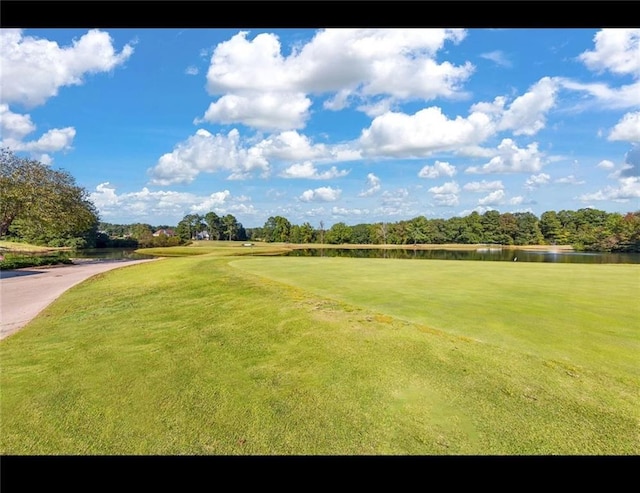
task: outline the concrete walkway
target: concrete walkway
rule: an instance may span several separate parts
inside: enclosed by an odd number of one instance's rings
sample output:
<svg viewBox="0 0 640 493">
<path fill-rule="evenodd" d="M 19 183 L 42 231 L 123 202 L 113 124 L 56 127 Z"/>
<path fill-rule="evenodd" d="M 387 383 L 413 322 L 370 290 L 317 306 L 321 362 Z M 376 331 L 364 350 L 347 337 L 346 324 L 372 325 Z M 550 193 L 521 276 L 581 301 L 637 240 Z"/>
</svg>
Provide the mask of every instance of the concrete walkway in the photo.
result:
<svg viewBox="0 0 640 493">
<path fill-rule="evenodd" d="M 27 268 L 14 270 L 0 271 L 0 339 L 4 339 L 22 328 L 51 303 L 67 290 L 73 286 L 97 274 L 121 267 L 158 260 L 156 259 L 145 259 L 143 260 L 114 260 L 81 262 L 73 265 L 54 266 L 43 268 Z"/>
</svg>

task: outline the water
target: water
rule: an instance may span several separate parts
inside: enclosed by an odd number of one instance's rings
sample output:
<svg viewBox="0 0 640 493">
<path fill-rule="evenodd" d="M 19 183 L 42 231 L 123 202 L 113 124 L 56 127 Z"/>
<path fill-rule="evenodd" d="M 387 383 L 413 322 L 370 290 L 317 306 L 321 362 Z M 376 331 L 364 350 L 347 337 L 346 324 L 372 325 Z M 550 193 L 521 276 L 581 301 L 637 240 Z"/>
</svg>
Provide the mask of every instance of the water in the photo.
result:
<svg viewBox="0 0 640 493">
<path fill-rule="evenodd" d="M 132 260 L 148 259 L 155 258 L 154 256 L 145 254 L 135 253 L 134 249 L 116 248 L 103 248 L 101 249 L 86 249 L 73 251 L 70 255 L 71 258 L 105 260 L 121 260 L 125 259 Z"/>
<path fill-rule="evenodd" d="M 472 250 L 452 250 L 444 249 L 420 250 L 409 248 L 382 249 L 374 248 L 370 249 L 316 248 L 297 249 L 282 255 L 287 256 L 311 256 L 373 258 L 422 259 L 506 261 L 511 261 L 534 262 L 575 263 L 603 264 L 608 263 L 623 263 L 640 264 L 640 253 L 610 253 L 588 252 L 560 252 L 536 250 L 519 250 L 488 248 L 484 248 Z M 132 260 L 153 258 L 155 256 L 135 253 L 133 249 L 113 248 L 88 249 L 71 252 L 71 258 L 77 258 L 105 260 L 115 260 L 128 259 Z"/>
<path fill-rule="evenodd" d="M 640 264 L 640 253 L 615 253 L 583 252 L 571 252 L 484 248 L 472 250 L 453 250 L 443 249 L 421 250 L 410 248 L 384 249 L 346 249 L 338 248 L 332 249 L 307 248 L 290 251 L 283 256 L 316 256 L 339 257 L 374 258 L 419 259 L 468 260 L 498 261 L 541 262 L 566 263 L 587 263 L 592 264 L 623 263 Z"/>
</svg>

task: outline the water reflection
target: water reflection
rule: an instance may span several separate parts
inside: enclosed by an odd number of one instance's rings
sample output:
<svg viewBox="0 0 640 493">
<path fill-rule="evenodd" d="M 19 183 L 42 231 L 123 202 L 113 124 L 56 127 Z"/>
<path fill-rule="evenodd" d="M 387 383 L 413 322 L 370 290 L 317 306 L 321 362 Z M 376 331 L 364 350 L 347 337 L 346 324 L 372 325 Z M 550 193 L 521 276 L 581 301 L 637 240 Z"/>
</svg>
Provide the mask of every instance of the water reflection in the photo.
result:
<svg viewBox="0 0 640 493">
<path fill-rule="evenodd" d="M 155 256 L 137 253 L 136 253 L 134 249 L 112 248 L 103 248 L 101 249 L 85 249 L 72 252 L 70 256 L 73 258 L 92 259 L 101 260 L 120 260 L 125 259 L 132 260 L 151 259 Z"/>
<path fill-rule="evenodd" d="M 604 263 L 640 263 L 640 253 L 608 253 L 543 251 L 500 249 L 454 250 L 441 249 L 423 250 L 410 248 L 388 249 L 351 249 L 333 248 L 327 249 L 307 248 L 294 250 L 283 255 L 286 256 L 315 256 L 338 257 L 373 258 L 414 259 L 470 260 L 499 261 L 538 262 L 603 264 Z"/>
</svg>

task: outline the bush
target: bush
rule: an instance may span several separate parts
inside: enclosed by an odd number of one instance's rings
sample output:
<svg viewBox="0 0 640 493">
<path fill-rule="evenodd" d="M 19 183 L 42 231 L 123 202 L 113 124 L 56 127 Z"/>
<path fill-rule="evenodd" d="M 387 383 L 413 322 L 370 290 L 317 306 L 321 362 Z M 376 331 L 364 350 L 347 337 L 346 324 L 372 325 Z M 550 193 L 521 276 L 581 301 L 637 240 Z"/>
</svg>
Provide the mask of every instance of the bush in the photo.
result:
<svg viewBox="0 0 640 493">
<path fill-rule="evenodd" d="M 6 270 L 41 266 L 52 265 L 71 264 L 73 263 L 68 253 L 60 252 L 55 253 L 39 254 L 13 253 L 5 253 L 2 260 L 0 260 L 0 270 Z"/>
</svg>

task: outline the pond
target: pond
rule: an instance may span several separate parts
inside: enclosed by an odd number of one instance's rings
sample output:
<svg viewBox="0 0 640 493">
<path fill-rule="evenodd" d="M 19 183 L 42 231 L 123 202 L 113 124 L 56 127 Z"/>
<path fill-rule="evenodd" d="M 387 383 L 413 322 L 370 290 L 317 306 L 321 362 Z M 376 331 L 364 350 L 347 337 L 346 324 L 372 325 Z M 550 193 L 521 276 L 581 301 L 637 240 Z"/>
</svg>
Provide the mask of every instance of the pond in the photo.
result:
<svg viewBox="0 0 640 493">
<path fill-rule="evenodd" d="M 640 264 L 640 253 L 613 253 L 549 251 L 500 249 L 496 248 L 483 248 L 472 250 L 462 250 L 442 249 L 422 250 L 410 248 L 377 249 L 315 248 L 296 249 L 281 255 L 288 256 L 309 256 L 377 258 L 416 259 L 471 260 L 500 261 L 512 261 L 517 258 L 517 261 L 530 262 L 580 263 L 602 264 L 607 263 L 623 263 Z M 106 248 L 104 249 L 92 249 L 78 250 L 71 253 L 71 258 L 76 258 L 104 260 L 115 260 L 128 259 L 133 260 L 154 258 L 154 256 L 137 253 L 133 249 L 117 248 Z"/>
<path fill-rule="evenodd" d="M 134 249 L 118 248 L 102 248 L 100 249 L 84 249 L 71 252 L 70 257 L 73 258 L 87 259 L 106 260 L 119 260 L 126 259 L 130 260 L 151 259 L 155 256 L 137 253 L 136 253 Z"/>
<path fill-rule="evenodd" d="M 410 248 L 384 249 L 353 249 L 331 248 L 329 249 L 310 248 L 306 249 L 299 249 L 283 254 L 287 256 L 316 256 L 339 257 L 376 258 L 462 260 L 503 261 L 540 262 L 567 263 L 588 263 L 592 264 L 623 263 L 640 264 L 640 253 L 612 253 L 528 250 L 489 248 L 481 248 L 473 250 L 458 250 L 442 249 L 422 250 Z"/>
</svg>

